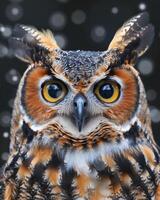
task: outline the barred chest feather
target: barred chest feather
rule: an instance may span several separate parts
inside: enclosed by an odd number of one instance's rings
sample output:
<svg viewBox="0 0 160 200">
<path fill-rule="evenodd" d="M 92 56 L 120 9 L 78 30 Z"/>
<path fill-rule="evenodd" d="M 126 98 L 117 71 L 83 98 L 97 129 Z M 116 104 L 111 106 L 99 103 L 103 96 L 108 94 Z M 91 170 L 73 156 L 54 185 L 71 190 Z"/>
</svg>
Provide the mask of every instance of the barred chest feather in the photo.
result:
<svg viewBox="0 0 160 200">
<path fill-rule="evenodd" d="M 159 183 L 159 170 L 160 172 L 158 149 L 154 144 L 147 142 L 140 143 L 136 145 L 132 146 L 128 138 L 125 142 L 121 142 L 117 145 L 111 145 L 104 143 L 92 149 L 83 149 L 76 151 L 70 151 L 64 148 L 63 150 L 57 145 L 36 145 L 35 141 L 25 148 L 11 155 L 5 170 L 6 178 L 5 182 L 4 199 L 10 200 L 15 199 L 24 200 L 46 200 L 111 200 L 115 199 L 140 200 L 159 199 L 160 188 Z"/>
</svg>

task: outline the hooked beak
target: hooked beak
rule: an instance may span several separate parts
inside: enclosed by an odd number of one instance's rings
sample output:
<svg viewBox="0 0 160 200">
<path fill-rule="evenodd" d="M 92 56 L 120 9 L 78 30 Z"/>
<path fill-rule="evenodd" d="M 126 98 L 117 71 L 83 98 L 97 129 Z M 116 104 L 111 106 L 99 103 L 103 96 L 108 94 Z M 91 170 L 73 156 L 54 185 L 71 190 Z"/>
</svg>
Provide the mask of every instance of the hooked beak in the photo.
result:
<svg viewBox="0 0 160 200">
<path fill-rule="evenodd" d="M 73 102 L 74 106 L 74 114 L 76 125 L 78 128 L 78 129 L 80 133 L 83 127 L 84 123 L 84 122 L 86 118 L 86 111 L 87 103 L 87 99 L 82 93 L 78 93 L 75 97 Z"/>
</svg>

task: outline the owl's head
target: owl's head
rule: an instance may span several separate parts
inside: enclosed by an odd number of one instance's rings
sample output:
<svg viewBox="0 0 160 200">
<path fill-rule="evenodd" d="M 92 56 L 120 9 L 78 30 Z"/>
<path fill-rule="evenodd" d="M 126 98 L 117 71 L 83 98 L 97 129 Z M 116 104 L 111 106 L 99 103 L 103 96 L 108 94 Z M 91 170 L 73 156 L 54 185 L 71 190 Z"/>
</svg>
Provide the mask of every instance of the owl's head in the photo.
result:
<svg viewBox="0 0 160 200">
<path fill-rule="evenodd" d="M 149 22 L 149 18 L 147 13 L 143 13 L 134 17 L 128 21 L 118 30 L 106 51 L 92 52 L 94 51 L 65 51 L 59 48 L 50 31 L 41 32 L 34 28 L 21 25 L 17 25 L 14 30 L 12 39 L 10 41 L 17 57 L 29 63 L 29 65 L 21 80 L 17 94 L 16 105 L 17 111 L 20 115 L 20 121 L 28 125 L 32 132 L 53 135 L 63 143 L 70 142 L 76 146 L 80 143 L 85 146 L 88 140 L 87 146 L 103 141 L 110 142 L 119 142 L 125 137 L 129 137 L 129 131 L 140 126 L 142 127 L 146 124 L 150 126 L 150 119 L 147 106 L 144 88 L 138 73 L 134 67 L 137 60 L 148 48 L 152 42 L 154 34 L 154 28 Z M 147 126 L 146 129 L 151 129 Z"/>
</svg>

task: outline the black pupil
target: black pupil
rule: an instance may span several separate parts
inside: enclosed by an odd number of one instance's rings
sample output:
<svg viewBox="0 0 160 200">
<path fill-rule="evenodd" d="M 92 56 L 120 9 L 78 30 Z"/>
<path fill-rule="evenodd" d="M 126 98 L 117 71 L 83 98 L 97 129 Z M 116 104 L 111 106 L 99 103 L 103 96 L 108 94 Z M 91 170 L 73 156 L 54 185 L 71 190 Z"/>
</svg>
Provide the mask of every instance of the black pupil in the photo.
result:
<svg viewBox="0 0 160 200">
<path fill-rule="evenodd" d="M 61 95 L 62 91 L 62 87 L 57 83 L 53 83 L 53 84 L 48 85 L 48 94 L 53 98 L 57 98 Z"/>
<path fill-rule="evenodd" d="M 113 96 L 114 90 L 113 86 L 109 83 L 105 83 L 107 84 L 104 84 L 100 87 L 99 92 L 102 97 L 106 99 L 111 98 Z"/>
</svg>

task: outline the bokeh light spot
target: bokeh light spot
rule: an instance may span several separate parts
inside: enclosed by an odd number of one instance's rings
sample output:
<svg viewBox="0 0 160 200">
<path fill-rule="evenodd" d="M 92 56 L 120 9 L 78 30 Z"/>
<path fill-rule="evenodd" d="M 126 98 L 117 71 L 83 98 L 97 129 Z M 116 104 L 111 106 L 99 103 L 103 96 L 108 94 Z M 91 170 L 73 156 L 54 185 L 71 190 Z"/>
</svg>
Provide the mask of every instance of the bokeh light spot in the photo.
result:
<svg viewBox="0 0 160 200">
<path fill-rule="evenodd" d="M 142 11 L 146 10 L 146 4 L 144 3 L 140 3 L 138 7 L 140 8 L 138 9 Z"/>
<path fill-rule="evenodd" d="M 119 10 L 118 7 L 112 7 L 111 11 L 113 15 L 114 14 L 118 14 Z"/>
<path fill-rule="evenodd" d="M 72 22 L 75 24 L 80 24 L 84 23 L 86 19 L 86 15 L 84 11 L 82 10 L 76 10 L 72 13 L 71 18 Z"/>
<path fill-rule="evenodd" d="M 10 126 L 11 114 L 9 112 L 5 111 L 1 113 L 0 114 L 0 123 L 2 127 L 9 127 Z"/>
<path fill-rule="evenodd" d="M 96 42 L 100 42 L 104 41 L 106 35 L 106 31 L 104 27 L 99 25 L 97 26 L 96 26 L 92 29 L 91 34 L 92 39 Z"/>
<path fill-rule="evenodd" d="M 154 69 L 153 63 L 150 59 L 146 58 L 142 59 L 141 59 L 138 64 L 138 68 L 141 74 L 146 75 L 148 75 L 152 73 L 153 71 L 153 67 Z"/>
<path fill-rule="evenodd" d="M 6 77 L 7 82 L 9 82 L 9 83 L 14 85 L 18 84 L 20 79 L 20 75 L 18 71 L 16 69 L 12 69 L 6 74 L 5 78 Z"/>
<path fill-rule="evenodd" d="M 160 110 L 157 108 L 153 106 L 150 107 L 151 114 L 151 118 L 153 123 L 159 123 L 160 121 Z"/>
<path fill-rule="evenodd" d="M 157 92 L 153 89 L 149 89 L 149 91 L 148 89 L 146 93 L 147 95 L 147 99 L 150 101 L 154 101 L 155 100 L 157 96 Z"/>
<path fill-rule="evenodd" d="M 56 34 L 55 37 L 55 41 L 56 39 L 57 43 L 60 47 L 61 48 L 65 48 L 67 44 L 67 40 L 65 36 L 61 34 Z"/>
<path fill-rule="evenodd" d="M 53 28 L 53 29 L 60 30 L 64 28 L 66 24 L 66 18 L 65 14 L 59 11 L 58 11 L 54 13 L 53 13 L 50 18 L 49 20 L 50 24 Z"/>
<path fill-rule="evenodd" d="M 16 21 L 20 19 L 21 19 L 21 18 L 23 15 L 23 9 L 19 4 L 11 3 L 13 4 L 9 4 L 6 9 L 6 15 L 8 19 L 12 21 Z"/>
<path fill-rule="evenodd" d="M 7 47 L 5 45 L 1 44 L 0 45 L 0 58 L 2 58 L 8 55 L 9 51 Z"/>
</svg>

